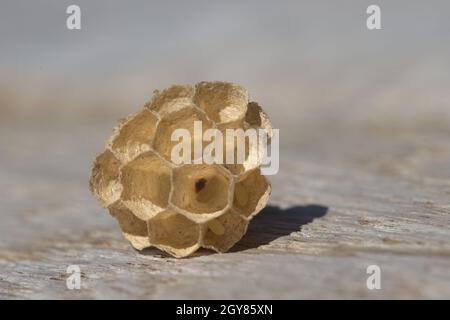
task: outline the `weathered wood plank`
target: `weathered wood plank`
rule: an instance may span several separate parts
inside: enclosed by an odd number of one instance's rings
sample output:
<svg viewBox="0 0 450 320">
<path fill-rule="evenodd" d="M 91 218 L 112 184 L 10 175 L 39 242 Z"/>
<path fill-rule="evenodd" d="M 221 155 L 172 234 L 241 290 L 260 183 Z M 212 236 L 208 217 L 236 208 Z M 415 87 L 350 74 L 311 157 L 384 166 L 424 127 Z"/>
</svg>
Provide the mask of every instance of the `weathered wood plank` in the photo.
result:
<svg viewBox="0 0 450 320">
<path fill-rule="evenodd" d="M 204 250 L 192 258 L 177 260 L 152 249 L 140 253 L 134 250 L 123 240 L 115 223 L 97 204 L 86 188 L 90 162 L 108 131 L 107 127 L 98 129 L 80 126 L 65 128 L 54 126 L 21 128 L 5 125 L 0 129 L 1 151 L 0 191 L 2 195 L 0 235 L 0 298 L 7 298 L 337 298 L 450 298 L 450 182 L 448 169 L 450 144 L 446 134 L 434 133 L 430 144 L 422 143 L 419 135 L 397 135 L 393 138 L 382 132 L 360 132 L 358 137 L 346 131 L 338 133 L 339 141 L 331 141 L 325 137 L 291 143 L 283 149 L 280 173 L 272 177 L 273 191 L 269 207 L 254 219 L 246 236 L 227 254 L 213 254 Z M 83 273 L 81 290 L 68 290 L 65 283 L 67 265 L 78 264 Z M 372 264 L 380 265 L 382 272 L 382 290 L 366 289 L 366 267 Z M 31 138 L 47 142 L 41 145 L 30 143 Z M 72 143 L 75 135 L 83 144 Z"/>
</svg>

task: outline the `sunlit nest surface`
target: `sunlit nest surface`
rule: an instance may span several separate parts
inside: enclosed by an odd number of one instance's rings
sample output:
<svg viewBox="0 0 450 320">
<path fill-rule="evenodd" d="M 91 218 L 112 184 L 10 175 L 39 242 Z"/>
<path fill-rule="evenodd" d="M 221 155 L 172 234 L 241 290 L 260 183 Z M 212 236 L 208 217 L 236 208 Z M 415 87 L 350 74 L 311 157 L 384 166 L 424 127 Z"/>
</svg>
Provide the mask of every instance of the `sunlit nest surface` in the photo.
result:
<svg viewBox="0 0 450 320">
<path fill-rule="evenodd" d="M 194 135 L 194 121 L 202 121 L 202 129 L 217 128 L 222 131 L 228 128 L 262 128 L 272 131 L 268 117 L 257 103 L 248 101 L 248 92 L 238 85 L 222 82 L 199 82 L 195 87 L 175 85 L 161 92 L 156 92 L 150 102 L 140 111 L 124 120 L 119 124 L 106 144 L 106 150 L 95 158 L 90 179 L 90 189 L 103 207 L 108 208 L 112 216 L 117 219 L 125 238 L 138 250 L 154 246 L 176 257 L 186 257 L 202 247 L 212 249 L 218 252 L 226 252 L 245 234 L 249 222 L 267 203 L 272 188 L 260 171 L 259 164 L 191 164 L 177 165 L 171 162 L 171 150 L 174 144 L 170 139 L 173 129 L 184 128 Z"/>
</svg>

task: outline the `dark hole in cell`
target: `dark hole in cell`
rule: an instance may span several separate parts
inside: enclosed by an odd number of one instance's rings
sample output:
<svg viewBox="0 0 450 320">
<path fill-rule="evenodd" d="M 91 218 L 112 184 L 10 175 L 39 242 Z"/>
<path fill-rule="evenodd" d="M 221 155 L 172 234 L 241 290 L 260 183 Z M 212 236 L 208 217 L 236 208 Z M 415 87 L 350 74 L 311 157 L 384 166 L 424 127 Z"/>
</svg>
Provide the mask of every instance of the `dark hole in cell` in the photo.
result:
<svg viewBox="0 0 450 320">
<path fill-rule="evenodd" d="M 197 180 L 195 184 L 195 189 L 197 193 L 199 192 L 205 187 L 207 180 L 203 178 L 202 178 L 198 180 Z"/>
</svg>

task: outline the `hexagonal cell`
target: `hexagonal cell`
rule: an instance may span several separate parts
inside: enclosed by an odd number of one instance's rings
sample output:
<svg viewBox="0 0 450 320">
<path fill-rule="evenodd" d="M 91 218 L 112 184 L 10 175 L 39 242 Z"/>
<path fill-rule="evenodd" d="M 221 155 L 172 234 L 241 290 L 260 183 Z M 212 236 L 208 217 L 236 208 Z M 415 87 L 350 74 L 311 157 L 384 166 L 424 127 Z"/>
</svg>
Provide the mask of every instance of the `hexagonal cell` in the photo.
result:
<svg viewBox="0 0 450 320">
<path fill-rule="evenodd" d="M 180 110 L 187 106 L 192 105 L 192 99 L 194 92 L 193 86 L 174 85 L 166 89 L 161 92 L 155 92 L 155 93 L 150 103 L 146 104 L 147 108 L 156 112 L 161 116 L 164 116 L 172 112 Z"/>
<path fill-rule="evenodd" d="M 209 142 L 203 142 L 203 135 L 206 130 L 213 127 L 213 123 L 209 120 L 207 118 L 205 114 L 194 107 L 187 107 L 183 109 L 172 113 L 162 118 L 158 126 L 153 146 L 154 149 L 167 160 L 171 162 L 171 153 L 174 147 L 182 143 L 179 141 L 171 141 L 171 137 L 173 132 L 178 129 L 185 129 L 189 131 L 191 144 L 190 157 L 191 161 L 195 159 L 194 150 L 194 143 L 200 143 L 204 149 Z M 196 120 L 198 126 L 198 130 L 194 130 Z M 201 125 L 201 131 L 200 128 L 200 123 Z"/>
<path fill-rule="evenodd" d="M 114 134 L 108 144 L 108 146 L 118 159 L 124 163 L 128 162 L 140 154 L 149 150 L 156 130 L 158 119 L 153 113 L 146 109 L 144 109 L 127 119 L 116 128 Z"/>
<path fill-rule="evenodd" d="M 148 231 L 151 244 L 177 257 L 184 257 L 194 252 L 199 248 L 200 226 L 182 215 L 172 210 L 169 209 L 160 213 L 148 221 Z"/>
<path fill-rule="evenodd" d="M 229 170 L 234 175 L 238 175 L 255 168 L 260 165 L 260 161 L 258 151 L 258 131 L 250 127 L 242 120 L 237 122 L 233 122 L 229 124 L 219 125 L 216 127 L 222 132 L 223 138 L 223 166 Z M 238 145 L 243 143 L 243 151 L 244 159 L 238 160 L 237 156 L 238 154 Z M 227 163 L 227 153 L 233 156 L 233 163 Z M 231 134 L 233 134 L 231 142 L 227 136 L 227 135 L 231 135 L 226 131 L 229 129 L 234 130 Z M 252 153 L 250 149 L 250 139 L 253 139 L 254 143 L 252 146 Z M 245 132 L 249 129 L 253 130 L 253 132 Z"/>
<path fill-rule="evenodd" d="M 143 220 L 147 220 L 166 208 L 168 204 L 168 200 L 171 186 L 171 168 L 166 162 L 157 156 L 154 152 L 150 151 L 139 156 L 135 159 L 122 167 L 121 172 L 120 180 L 123 186 L 123 190 L 121 198 L 126 206 L 133 211 L 136 216 Z"/>
<path fill-rule="evenodd" d="M 122 191 L 122 186 L 118 181 L 120 161 L 114 157 L 111 151 L 107 150 L 106 151 L 97 156 L 94 162 L 89 183 L 90 190 L 101 204 L 105 207 L 118 200 Z"/>
<path fill-rule="evenodd" d="M 117 201 L 108 207 L 109 210 L 112 216 L 116 218 L 122 230 L 124 236 L 132 245 L 135 249 L 141 250 L 145 248 L 150 246 L 150 242 L 148 236 L 148 231 L 146 222 L 136 217 L 128 208 L 123 205 L 121 201 Z"/>
<path fill-rule="evenodd" d="M 235 185 L 234 193 L 233 206 L 242 214 L 246 217 L 250 218 L 259 212 L 266 204 L 271 191 L 271 188 L 265 176 L 261 175 L 260 168 L 250 171 L 239 178 Z"/>
<path fill-rule="evenodd" d="M 223 82 L 201 82 L 195 85 L 195 94 L 193 100 L 195 104 L 204 110 L 208 114 L 209 118 L 218 123 L 227 123 L 241 119 L 245 116 L 248 100 L 248 92 L 240 86 L 231 83 Z"/>
<path fill-rule="evenodd" d="M 203 245 L 204 247 L 213 249 L 219 252 L 225 252 L 230 249 L 233 245 L 241 239 L 246 232 L 247 228 L 248 222 L 238 214 L 231 209 L 224 214 L 214 219 L 207 222 L 204 227 L 206 229 L 203 241 Z"/>
<path fill-rule="evenodd" d="M 254 102 L 250 102 L 247 107 L 247 111 L 245 117 L 245 122 L 251 127 L 261 128 L 266 130 L 270 138 L 272 135 L 272 125 L 267 115 L 259 105 L 258 103 Z"/>
<path fill-rule="evenodd" d="M 173 191 L 171 197 L 171 202 L 177 207 L 194 214 L 210 214 L 225 209 L 229 201 L 229 194 L 232 181 L 231 177 L 224 169 L 217 165 L 186 165 L 174 170 L 173 183 Z"/>
</svg>

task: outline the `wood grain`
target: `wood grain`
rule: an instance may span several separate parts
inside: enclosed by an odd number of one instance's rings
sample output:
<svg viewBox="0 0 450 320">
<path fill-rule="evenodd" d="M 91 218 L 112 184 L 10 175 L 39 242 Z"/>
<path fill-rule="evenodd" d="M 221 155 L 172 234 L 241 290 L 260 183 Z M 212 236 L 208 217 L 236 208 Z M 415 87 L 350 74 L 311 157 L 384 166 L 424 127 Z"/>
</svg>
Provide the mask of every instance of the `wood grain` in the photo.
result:
<svg viewBox="0 0 450 320">
<path fill-rule="evenodd" d="M 137 252 L 121 237 L 119 228 L 105 210 L 101 209 L 88 191 L 87 182 L 91 162 L 112 125 L 37 125 L 17 124 L 1 126 L 0 191 L 2 195 L 0 235 L 0 297 L 8 299 L 141 298 L 218 298 L 235 299 L 286 298 L 450 298 L 450 142 L 448 131 L 436 130 L 422 131 L 396 127 L 395 135 L 388 128 L 373 130 L 366 126 L 355 134 L 355 128 L 312 130 L 306 126 L 298 132 L 299 139 L 285 143 L 282 149 L 280 173 L 271 177 L 273 192 L 269 206 L 253 221 L 247 234 L 229 253 L 223 254 L 201 251 L 192 258 L 182 259 L 172 258 L 155 249 Z M 79 265 L 82 272 L 82 290 L 66 289 L 66 267 L 73 264 Z M 381 290 L 368 290 L 366 286 L 366 267 L 373 264 L 381 266 Z"/>
</svg>

